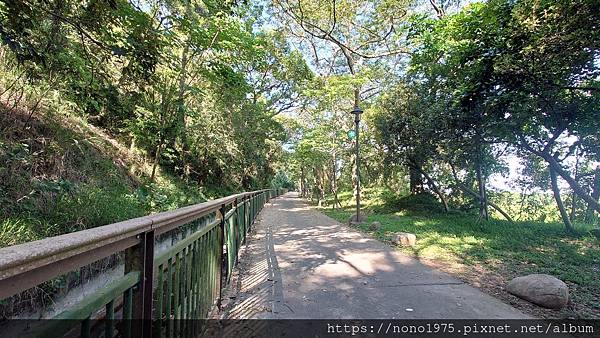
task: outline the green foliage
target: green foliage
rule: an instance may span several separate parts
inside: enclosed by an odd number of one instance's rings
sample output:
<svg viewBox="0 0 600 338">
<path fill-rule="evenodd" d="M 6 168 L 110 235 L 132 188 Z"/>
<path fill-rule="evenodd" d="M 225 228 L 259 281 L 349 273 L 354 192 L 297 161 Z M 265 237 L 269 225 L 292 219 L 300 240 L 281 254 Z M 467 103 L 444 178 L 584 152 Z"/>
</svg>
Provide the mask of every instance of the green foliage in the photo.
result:
<svg viewBox="0 0 600 338">
<path fill-rule="evenodd" d="M 298 96 L 313 74 L 298 51 L 294 51 L 282 33 L 252 25 L 262 14 L 253 10 L 252 4 L 227 1 L 152 1 L 141 4 L 124 1 L 89 1 L 83 4 L 70 0 L 18 0 L 0 3 L 0 94 L 4 103 L 0 106 L 0 163 L 2 219 L 8 229 L 27 229 L 17 242 L 83 229 L 203 201 L 239 190 L 267 187 L 273 182 L 291 187 L 292 183 L 280 176 L 273 181 L 282 152 L 281 146 L 288 136 L 279 116 L 301 106 L 304 101 Z"/>
<path fill-rule="evenodd" d="M 284 171 L 278 171 L 277 173 L 271 182 L 271 187 L 274 188 L 283 188 L 285 189 L 292 190 L 295 188 L 295 184 L 291 181 Z"/>
<path fill-rule="evenodd" d="M 495 0 L 467 5 L 456 13 L 433 19 L 418 13 L 410 19 L 406 39 L 413 49 L 406 73 L 399 75 L 391 90 L 380 97 L 380 107 L 374 115 L 377 141 L 386 147 L 385 162 L 390 167 L 397 163 L 420 167 L 450 194 L 449 199 L 464 208 L 480 202 L 470 194 L 465 195 L 465 187 L 485 198 L 485 189 L 489 176 L 508 170 L 500 157 L 507 154 L 523 159 L 522 179 L 514 185 L 524 191 L 523 195 L 534 196 L 526 191 L 545 192 L 549 187 L 549 167 L 561 171 L 560 176 L 565 179 L 578 197 L 592 196 L 593 188 L 582 179 L 598 159 L 598 119 L 594 117 L 600 97 L 598 87 L 600 34 L 589 23 L 599 21 L 600 5 L 593 1 L 517 1 Z M 574 215 L 582 214 L 585 206 L 574 201 Z M 577 161 L 577 169 L 571 166 Z"/>
<path fill-rule="evenodd" d="M 391 200 L 386 200 L 385 202 L 387 206 L 399 211 L 418 212 L 432 214 L 439 213 L 443 212 L 443 206 L 432 194 L 425 192 L 421 193 L 415 194 L 399 197 L 392 197 Z"/>
</svg>

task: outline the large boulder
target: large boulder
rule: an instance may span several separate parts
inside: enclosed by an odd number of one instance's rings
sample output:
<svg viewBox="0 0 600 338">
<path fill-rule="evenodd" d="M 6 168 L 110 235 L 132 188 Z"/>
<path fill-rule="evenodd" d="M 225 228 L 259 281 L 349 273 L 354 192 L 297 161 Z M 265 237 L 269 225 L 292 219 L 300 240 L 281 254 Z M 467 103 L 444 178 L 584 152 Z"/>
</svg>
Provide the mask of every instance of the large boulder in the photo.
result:
<svg viewBox="0 0 600 338">
<path fill-rule="evenodd" d="M 381 223 L 377 221 L 373 221 L 369 226 L 369 230 L 372 231 L 379 231 L 381 228 Z"/>
<path fill-rule="evenodd" d="M 507 286 L 507 291 L 516 296 L 535 304 L 546 308 L 557 309 L 564 307 L 569 302 L 569 291 L 567 285 L 562 281 L 550 275 L 544 274 L 533 274 L 525 276 L 517 277 L 510 281 Z"/>
<path fill-rule="evenodd" d="M 405 233 L 401 232 L 403 233 L 395 233 L 392 238 L 392 243 L 396 245 L 407 246 L 414 246 L 416 243 L 416 235 L 409 233 Z"/>
</svg>

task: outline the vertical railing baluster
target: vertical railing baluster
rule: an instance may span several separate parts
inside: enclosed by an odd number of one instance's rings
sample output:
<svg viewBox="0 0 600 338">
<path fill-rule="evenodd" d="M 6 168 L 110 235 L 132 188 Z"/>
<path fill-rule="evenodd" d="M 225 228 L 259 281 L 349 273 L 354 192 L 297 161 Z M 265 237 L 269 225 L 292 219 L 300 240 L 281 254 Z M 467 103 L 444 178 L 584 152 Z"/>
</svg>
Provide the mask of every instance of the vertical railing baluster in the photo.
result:
<svg viewBox="0 0 600 338">
<path fill-rule="evenodd" d="M 173 287 L 174 291 L 173 300 L 173 314 L 174 312 L 173 318 L 174 322 L 173 329 L 173 333 L 174 337 L 179 337 L 179 333 L 180 313 L 179 309 L 180 301 L 180 264 L 181 258 L 180 253 L 175 254 L 174 278 Z"/>
<path fill-rule="evenodd" d="M 207 241 L 206 234 L 202 236 L 201 253 L 202 260 L 201 265 L 201 270 L 202 278 L 201 276 L 202 296 L 202 300 L 200 310 L 201 310 L 200 314 L 200 318 L 205 318 L 206 312 L 207 294 L 206 289 L 207 291 L 207 280 L 208 282 L 207 273 L 207 252 L 206 247 Z"/>
<path fill-rule="evenodd" d="M 124 298 L 123 303 L 124 303 L 123 308 L 123 323 L 125 327 L 124 330 L 124 337 L 128 338 L 132 336 L 132 323 L 133 291 L 131 287 L 125 291 L 123 298 Z"/>
<path fill-rule="evenodd" d="M 191 330 L 192 308 L 193 286 L 192 282 L 193 272 L 193 242 L 189 246 L 188 261 L 189 259 L 188 266 L 187 287 L 186 316 L 186 335 L 191 337 Z"/>
<path fill-rule="evenodd" d="M 199 270 L 200 262 L 201 258 L 199 250 L 200 245 L 200 241 L 198 238 L 194 243 L 194 258 L 195 256 L 194 265 L 194 289 L 193 308 L 193 312 L 192 316 L 194 321 L 192 333 L 194 337 L 198 336 L 198 326 L 199 312 L 198 308 L 200 300 L 200 294 L 199 296 L 200 288 L 199 282 L 200 278 Z"/>
<path fill-rule="evenodd" d="M 158 265 L 158 275 L 157 296 L 156 315 L 155 326 L 153 330 L 154 337 L 161 337 L 162 330 L 163 316 L 163 298 L 164 278 L 163 273 L 164 275 L 164 264 Z"/>
<path fill-rule="evenodd" d="M 81 322 L 81 337 L 84 338 L 89 338 L 91 334 L 91 328 L 90 321 L 91 321 L 89 316 Z"/>
<path fill-rule="evenodd" d="M 216 239 L 215 234 L 216 232 L 214 227 L 209 233 L 210 244 L 209 247 L 210 252 L 209 255 L 210 274 L 209 287 L 209 296 L 210 294 L 209 303 L 209 315 L 215 300 L 215 295 L 214 295 L 216 272 L 215 265 L 215 261 L 216 261 L 215 257 Z"/>
<path fill-rule="evenodd" d="M 111 300 L 110 302 L 106 304 L 105 309 L 105 313 L 106 313 L 105 317 L 106 321 L 105 330 L 105 338 L 112 338 L 114 335 L 114 300 Z"/>
<path fill-rule="evenodd" d="M 227 269 L 225 260 L 226 258 L 224 250 L 225 250 L 225 225 L 226 221 L 225 217 L 226 213 L 226 205 L 223 203 L 220 209 L 221 215 L 220 229 L 219 236 L 219 254 L 220 252 L 219 261 L 219 284 L 218 288 L 219 288 L 218 300 L 217 305 L 220 312 L 221 308 L 222 302 L 222 298 L 223 278 L 224 278 L 223 273 L 224 268 Z"/>
<path fill-rule="evenodd" d="M 154 231 L 149 231 L 139 235 L 139 243 L 125 251 L 125 272 L 126 274 L 132 271 L 141 271 L 141 276 L 138 285 L 134 288 L 132 310 L 132 334 L 135 336 L 143 336 L 146 334 L 151 337 L 152 321 L 152 303 L 153 281 L 153 271 L 154 235 Z"/>
<path fill-rule="evenodd" d="M 166 321 L 167 319 L 166 326 L 166 338 L 173 338 L 173 331 L 172 308 L 173 286 L 173 258 L 168 258 L 167 269 L 167 286 L 166 309 Z"/>
<path fill-rule="evenodd" d="M 189 247 L 183 249 L 182 274 L 180 283 L 181 285 L 181 310 L 180 337 L 184 337 L 186 331 L 187 309 L 188 284 L 187 283 L 188 279 Z"/>
</svg>

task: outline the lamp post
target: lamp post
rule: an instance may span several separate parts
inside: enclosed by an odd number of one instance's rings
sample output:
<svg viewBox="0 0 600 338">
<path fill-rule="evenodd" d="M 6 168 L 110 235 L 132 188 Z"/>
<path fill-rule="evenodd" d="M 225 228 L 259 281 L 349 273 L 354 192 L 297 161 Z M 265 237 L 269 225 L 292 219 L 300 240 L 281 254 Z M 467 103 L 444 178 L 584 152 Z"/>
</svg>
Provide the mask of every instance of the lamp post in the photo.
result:
<svg viewBox="0 0 600 338">
<path fill-rule="evenodd" d="M 355 115 L 355 120 L 354 118 L 355 126 L 355 136 L 356 168 L 356 220 L 355 218 L 356 223 L 361 223 L 360 212 L 360 172 L 359 165 L 360 161 L 359 152 L 359 131 L 360 115 L 364 112 L 356 105 L 351 113 Z"/>
</svg>

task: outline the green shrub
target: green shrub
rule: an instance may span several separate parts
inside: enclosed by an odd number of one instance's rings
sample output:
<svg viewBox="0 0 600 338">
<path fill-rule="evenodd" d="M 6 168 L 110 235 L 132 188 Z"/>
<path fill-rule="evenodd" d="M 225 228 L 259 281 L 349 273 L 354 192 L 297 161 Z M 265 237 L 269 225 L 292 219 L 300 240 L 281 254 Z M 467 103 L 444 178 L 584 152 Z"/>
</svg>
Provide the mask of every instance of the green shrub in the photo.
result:
<svg viewBox="0 0 600 338">
<path fill-rule="evenodd" d="M 443 212 L 444 210 L 443 205 L 438 201 L 436 197 L 429 193 L 424 192 L 424 193 L 415 194 L 399 197 L 386 195 L 389 199 L 385 200 L 385 204 L 389 207 L 397 210 L 395 211 L 406 211 L 422 213 L 422 212 L 435 213 Z"/>
</svg>

